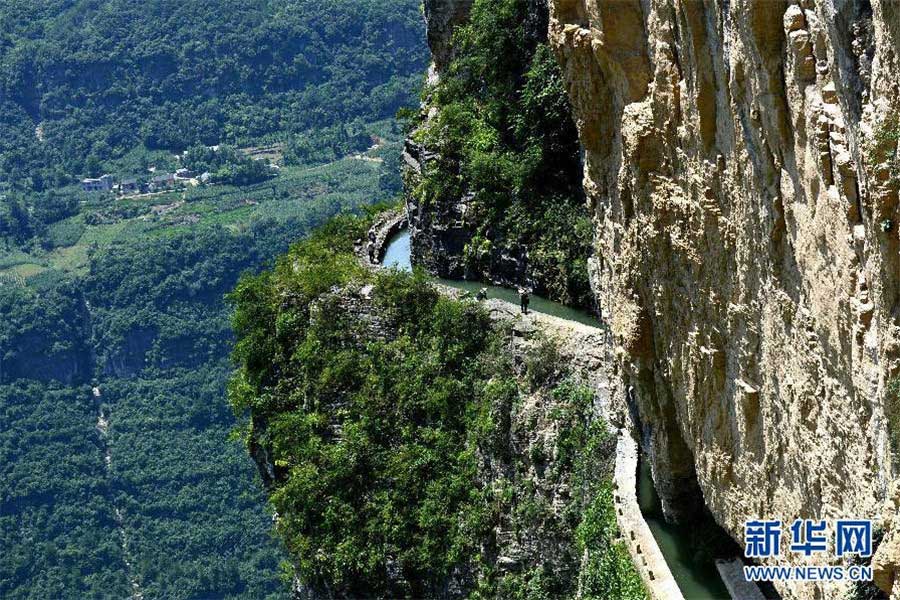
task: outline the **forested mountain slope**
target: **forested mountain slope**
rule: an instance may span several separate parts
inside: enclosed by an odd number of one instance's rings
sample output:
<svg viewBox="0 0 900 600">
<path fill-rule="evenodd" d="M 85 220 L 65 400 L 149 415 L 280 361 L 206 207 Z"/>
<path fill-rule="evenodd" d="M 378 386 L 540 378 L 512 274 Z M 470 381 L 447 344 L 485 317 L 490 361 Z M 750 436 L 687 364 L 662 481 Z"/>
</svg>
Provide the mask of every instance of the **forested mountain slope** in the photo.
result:
<svg viewBox="0 0 900 600">
<path fill-rule="evenodd" d="M 229 1 L 133 2 L 113 0 L 54 2 L 0 0 L 0 543 L 0 598 L 259 598 L 283 596 L 287 590 L 279 576 L 280 551 L 249 460 L 239 442 L 228 438 L 235 421 L 224 399 L 232 336 L 224 296 L 244 270 L 256 270 L 331 216 L 392 198 L 398 188 L 399 130 L 391 117 L 400 106 L 415 102 L 426 56 L 417 1 Z M 249 185 L 239 179 L 131 197 L 81 192 L 77 180 L 107 171 L 121 178 L 181 167 L 177 152 L 226 143 L 238 148 L 280 142 L 280 169 Z"/>
<path fill-rule="evenodd" d="M 415 3 L 368 0 L 262 0 L 250 3 L 237 0 L 154 0 L 149 2 L 77 0 L 42 3 L 6 0 L 0 6 L 0 178 L 17 189 L 44 189 L 81 175 L 98 175 L 106 160 L 120 156 L 142 144 L 151 149 L 182 150 L 193 144 L 248 144 L 360 119 L 367 122 L 393 116 L 399 107 L 410 104 L 424 68 L 420 15 Z"/>
</svg>

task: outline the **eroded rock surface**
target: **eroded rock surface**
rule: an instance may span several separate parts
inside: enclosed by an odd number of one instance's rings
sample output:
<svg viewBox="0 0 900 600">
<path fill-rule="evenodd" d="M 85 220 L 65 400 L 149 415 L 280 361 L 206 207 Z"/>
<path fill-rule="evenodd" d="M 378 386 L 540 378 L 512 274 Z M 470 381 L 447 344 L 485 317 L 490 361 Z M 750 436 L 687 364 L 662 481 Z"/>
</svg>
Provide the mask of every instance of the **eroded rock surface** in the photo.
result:
<svg viewBox="0 0 900 600">
<path fill-rule="evenodd" d="M 428 43 L 432 53 L 433 71 L 438 72 L 447 66 L 452 56 L 452 34 L 455 27 L 465 22 L 468 18 L 473 0 L 424 0 L 424 13 L 427 25 L 427 35 Z"/>
<path fill-rule="evenodd" d="M 898 373 L 899 252 L 896 160 L 900 82 L 900 3 L 887 0 L 860 2 L 835 0 L 706 2 L 659 0 L 552 0 L 550 38 L 563 65 L 585 153 L 584 183 L 597 228 L 591 281 L 612 327 L 619 382 L 639 413 L 665 510 L 672 519 L 688 518 L 699 491 L 717 521 L 739 541 L 747 518 L 873 517 L 886 490 L 891 471 L 883 402 L 887 382 Z M 840 587 L 781 586 L 784 597 L 838 597 Z"/>
</svg>

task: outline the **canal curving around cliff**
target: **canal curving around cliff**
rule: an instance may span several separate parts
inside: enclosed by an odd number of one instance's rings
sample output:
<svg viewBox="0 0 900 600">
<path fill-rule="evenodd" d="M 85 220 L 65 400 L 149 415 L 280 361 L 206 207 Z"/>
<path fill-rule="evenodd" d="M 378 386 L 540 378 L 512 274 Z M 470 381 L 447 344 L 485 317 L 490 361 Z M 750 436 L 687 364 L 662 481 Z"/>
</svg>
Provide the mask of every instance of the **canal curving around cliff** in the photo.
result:
<svg viewBox="0 0 900 600">
<path fill-rule="evenodd" d="M 628 472 L 621 476 L 619 520 L 633 557 L 653 597 L 668 600 L 679 593 L 689 600 L 722 600 L 730 597 L 729 588 L 720 576 L 721 569 L 717 570 L 716 558 L 733 558 L 737 547 L 712 521 L 709 517 L 689 526 L 680 526 L 667 523 L 664 519 L 647 460 L 636 457 L 626 465 Z M 412 271 L 410 234 L 402 217 L 396 216 L 381 223 L 381 231 L 369 235 L 368 255 L 373 266 Z M 532 295 L 530 308 L 536 313 L 599 329 L 603 326 L 592 314 Z M 483 288 L 487 290 L 488 298 L 518 304 L 518 292 L 507 288 L 470 281 L 435 279 L 436 283 L 473 295 Z"/>
</svg>

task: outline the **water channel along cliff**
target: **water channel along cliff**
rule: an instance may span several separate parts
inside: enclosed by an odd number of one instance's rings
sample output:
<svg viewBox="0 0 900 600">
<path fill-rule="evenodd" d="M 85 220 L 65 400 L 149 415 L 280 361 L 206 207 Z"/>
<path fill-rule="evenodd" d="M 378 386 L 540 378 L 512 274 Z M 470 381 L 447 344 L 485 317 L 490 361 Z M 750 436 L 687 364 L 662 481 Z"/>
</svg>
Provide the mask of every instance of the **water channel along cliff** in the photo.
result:
<svg viewBox="0 0 900 600">
<path fill-rule="evenodd" d="M 793 521 L 798 518 L 878 517 L 891 480 L 892 383 L 900 371 L 900 253 L 897 156 L 900 133 L 900 5 L 890 0 L 861 1 L 723 2 L 552 0 L 549 4 L 549 41 L 561 66 L 583 152 L 583 184 L 594 232 L 589 271 L 594 298 L 610 328 L 612 419 L 620 424 L 634 416 L 667 520 L 687 523 L 704 507 L 735 541 L 742 540 L 744 521 L 757 516 Z M 438 77 L 452 52 L 448 23 L 463 23 L 469 2 L 426 1 L 431 46 L 438 49 L 433 77 Z M 846 591 L 841 585 L 778 584 L 784 598 L 837 598 Z M 899 556 L 885 552 L 875 562 L 888 592 Z M 468 239 L 464 233 L 466 202 L 460 202 L 454 224 L 460 253 Z M 406 157 L 414 172 L 429 149 L 416 147 Z M 414 225 L 429 208 L 417 201 L 410 205 Z"/>
</svg>

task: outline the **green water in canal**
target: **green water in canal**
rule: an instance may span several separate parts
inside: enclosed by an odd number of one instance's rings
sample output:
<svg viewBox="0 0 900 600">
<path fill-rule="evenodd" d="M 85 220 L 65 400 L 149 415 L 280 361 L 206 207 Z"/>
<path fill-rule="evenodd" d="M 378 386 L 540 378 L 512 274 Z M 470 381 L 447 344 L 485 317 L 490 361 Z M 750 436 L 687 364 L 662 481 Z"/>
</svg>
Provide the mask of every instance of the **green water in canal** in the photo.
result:
<svg viewBox="0 0 900 600">
<path fill-rule="evenodd" d="M 588 312 L 569 307 L 532 294 L 530 298 L 529 310 L 553 316 L 595 327 L 601 327 L 599 320 Z M 394 236 L 389 242 L 382 262 L 383 266 L 396 268 L 407 271 L 411 270 L 410 247 L 410 234 L 408 230 L 404 230 Z M 482 287 L 487 289 L 488 297 L 503 300 L 518 305 L 520 300 L 517 291 L 506 288 L 473 281 L 436 279 L 442 284 L 471 293 L 473 297 Z"/>
<path fill-rule="evenodd" d="M 687 600 L 726 600 L 731 599 L 710 555 L 699 552 L 693 547 L 691 540 L 696 537 L 686 528 L 666 523 L 663 518 L 660 503 L 652 482 L 649 465 L 642 459 L 638 483 L 638 497 L 642 512 L 668 564 L 679 587 Z M 575 309 L 532 295 L 529 309 L 600 328 L 600 322 L 587 312 Z M 384 266 L 409 271 L 411 267 L 409 230 L 404 230 L 394 236 L 389 242 L 382 262 Z M 483 287 L 487 288 L 489 298 L 497 298 L 518 305 L 519 297 L 516 291 L 498 286 L 486 285 L 479 282 L 438 279 L 440 283 L 475 294 Z"/>
<path fill-rule="evenodd" d="M 698 550 L 692 542 L 693 535 L 690 526 L 680 526 L 664 522 L 660 501 L 653 484 L 650 466 L 646 460 L 641 460 L 638 477 L 638 499 L 641 511 L 671 571 L 676 582 L 687 600 L 730 600 L 730 596 L 715 566 L 712 556 Z"/>
</svg>

